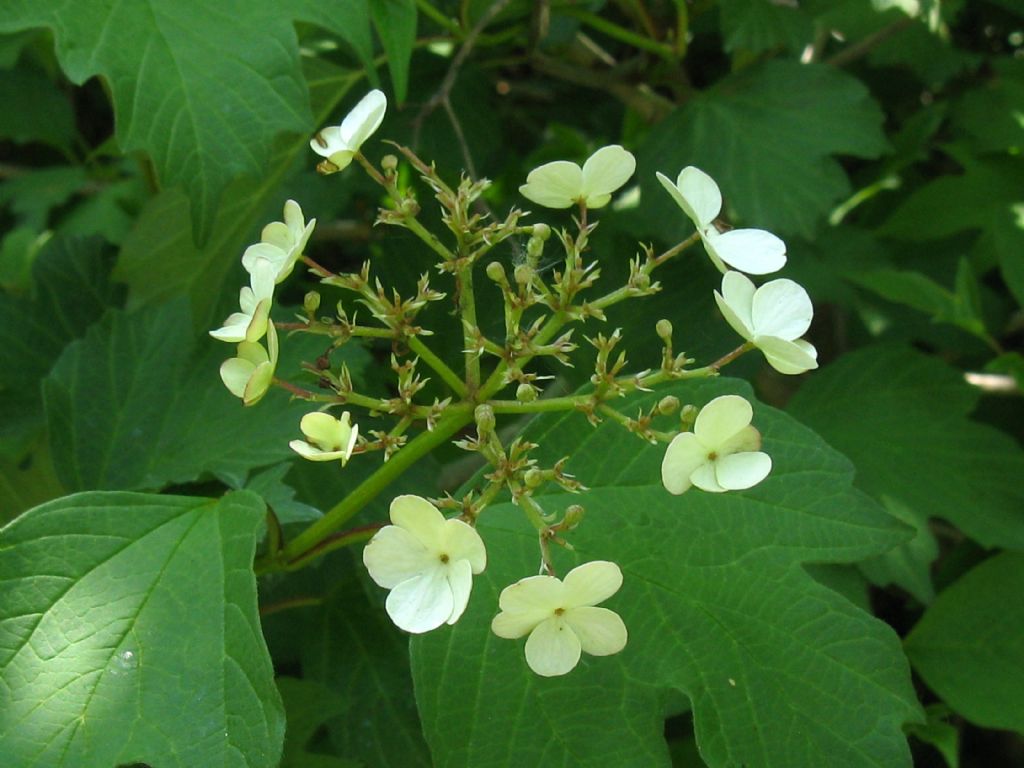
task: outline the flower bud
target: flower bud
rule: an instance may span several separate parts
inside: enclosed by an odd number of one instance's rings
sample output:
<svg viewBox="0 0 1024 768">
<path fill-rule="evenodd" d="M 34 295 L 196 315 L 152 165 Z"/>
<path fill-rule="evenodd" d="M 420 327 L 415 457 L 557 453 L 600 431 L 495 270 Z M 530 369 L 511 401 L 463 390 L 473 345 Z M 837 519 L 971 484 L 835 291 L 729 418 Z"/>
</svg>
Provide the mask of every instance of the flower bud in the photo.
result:
<svg viewBox="0 0 1024 768">
<path fill-rule="evenodd" d="M 535 489 L 541 485 L 544 479 L 542 471 L 536 468 L 531 468 L 523 474 L 523 481 L 526 486 L 531 489 Z"/>
<path fill-rule="evenodd" d="M 551 231 L 550 227 L 546 224 L 542 223 L 533 224 L 532 231 L 532 236 L 538 238 L 543 241 L 547 240 L 550 237 Z"/>
<path fill-rule="evenodd" d="M 486 404 L 479 404 L 474 411 L 474 416 L 478 429 L 481 433 L 493 431 L 496 421 L 494 412 L 491 406 Z"/>
<path fill-rule="evenodd" d="M 687 430 L 693 425 L 696 419 L 699 409 L 692 404 L 686 404 L 680 412 L 680 420 L 684 429 Z"/>
<path fill-rule="evenodd" d="M 400 210 L 402 214 L 409 216 L 416 216 L 421 210 L 417 201 L 411 197 L 407 197 L 400 203 Z"/>
<path fill-rule="evenodd" d="M 528 403 L 536 400 L 537 394 L 536 390 L 533 385 L 524 382 L 517 387 L 516 394 L 516 398 L 519 402 Z"/>
<path fill-rule="evenodd" d="M 492 281 L 500 283 L 504 282 L 506 279 L 505 271 L 501 263 L 496 261 L 492 261 L 487 266 L 485 271 L 487 275 Z"/>
<path fill-rule="evenodd" d="M 321 301 L 321 295 L 316 291 L 311 291 L 306 293 L 303 300 L 303 308 L 307 313 L 312 314 L 319 308 Z"/>
<path fill-rule="evenodd" d="M 527 253 L 530 258 L 539 259 L 543 252 L 544 242 L 542 239 L 535 237 L 531 237 L 527 243 Z"/>
<path fill-rule="evenodd" d="M 650 287 L 651 281 L 649 274 L 641 273 L 637 275 L 634 281 L 635 287 L 642 290 L 646 290 Z"/>
<path fill-rule="evenodd" d="M 392 154 L 386 154 L 381 159 L 381 168 L 386 172 L 394 171 L 398 165 L 398 158 Z"/>
<path fill-rule="evenodd" d="M 659 337 L 665 341 L 671 340 L 673 331 L 673 327 L 670 321 L 663 318 L 656 323 L 656 332 Z"/>
<path fill-rule="evenodd" d="M 565 530 L 571 530 L 576 528 L 582 520 L 584 516 L 584 508 L 580 505 L 574 504 L 567 507 L 562 524 Z"/>
<path fill-rule="evenodd" d="M 522 285 L 526 285 L 532 282 L 534 274 L 533 268 L 526 264 L 520 264 L 515 267 L 514 274 L 514 278 L 517 284 Z"/>
<path fill-rule="evenodd" d="M 677 397 L 673 396 L 666 396 L 659 401 L 657 408 L 658 413 L 662 415 L 669 415 L 679 408 L 680 403 Z"/>
</svg>

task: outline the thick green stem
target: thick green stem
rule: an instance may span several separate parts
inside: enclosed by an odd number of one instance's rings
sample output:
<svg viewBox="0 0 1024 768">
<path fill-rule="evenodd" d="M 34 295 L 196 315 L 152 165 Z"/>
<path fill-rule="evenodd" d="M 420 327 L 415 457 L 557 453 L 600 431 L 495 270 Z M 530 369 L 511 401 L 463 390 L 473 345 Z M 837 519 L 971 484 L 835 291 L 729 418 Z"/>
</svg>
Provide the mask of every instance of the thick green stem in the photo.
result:
<svg viewBox="0 0 1024 768">
<path fill-rule="evenodd" d="M 417 336 L 410 336 L 407 342 L 410 349 L 417 355 L 449 385 L 460 398 L 465 398 L 467 393 L 465 385 L 458 375 L 423 342 Z"/>
<path fill-rule="evenodd" d="M 471 394 L 476 393 L 480 386 L 481 377 L 479 355 L 475 349 L 476 338 L 473 331 L 477 328 L 477 320 L 472 269 L 472 261 L 458 271 L 458 294 L 460 315 L 462 320 L 464 336 L 464 354 L 466 381 L 466 387 Z"/>
</svg>

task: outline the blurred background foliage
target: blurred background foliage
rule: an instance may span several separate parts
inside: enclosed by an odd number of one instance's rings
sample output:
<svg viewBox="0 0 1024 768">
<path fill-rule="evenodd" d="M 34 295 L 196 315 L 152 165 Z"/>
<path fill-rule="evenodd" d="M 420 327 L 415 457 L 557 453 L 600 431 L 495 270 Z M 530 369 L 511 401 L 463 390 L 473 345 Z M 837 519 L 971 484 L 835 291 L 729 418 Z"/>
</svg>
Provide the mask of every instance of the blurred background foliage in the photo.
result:
<svg viewBox="0 0 1024 768">
<path fill-rule="evenodd" d="M 373 227 L 380 191 L 359 172 L 319 178 L 307 141 L 316 128 L 338 120 L 371 85 L 385 88 L 391 104 L 381 133 L 364 148 L 375 162 L 388 150 L 380 136 L 408 144 L 453 180 L 460 171 L 493 180 L 485 201 L 499 215 L 523 201 L 516 192 L 531 167 L 556 158 L 581 161 L 602 144 L 621 143 L 638 156 L 636 183 L 603 215 L 595 252 L 606 275 L 623 275 L 639 240 L 667 247 L 689 232 L 653 175 L 697 164 L 720 182 L 730 224 L 769 228 L 787 240 L 790 261 L 783 273 L 807 287 L 817 307 L 811 335 L 824 369 L 799 379 L 781 377 L 748 355 L 737 367 L 765 402 L 785 408 L 855 462 L 858 486 L 918 531 L 915 539 L 890 554 L 826 577 L 903 634 L 930 722 L 911 731 L 919 765 L 1024 765 L 1024 614 L 1008 581 L 1020 582 L 1024 531 L 1024 356 L 1024 5 L 1016 0 L 446 0 L 257 0 L 126 3 L 116 7 L 13 0 L 0 18 L 0 480 L 0 522 L 44 501 L 81 489 L 216 492 L 248 486 L 264 496 L 287 525 L 314 519 L 359 478 L 358 466 L 335 478 L 291 461 L 285 441 L 304 409 L 279 392 L 248 414 L 224 391 L 215 372 L 224 353 L 205 334 L 230 309 L 242 275 L 238 255 L 291 196 L 319 223 L 308 252 L 332 269 L 352 269 L 372 255 L 377 271 L 402 291 L 431 263 L 413 238 Z M 286 766 L 334 753 L 376 764 L 427 764 L 414 710 L 384 706 L 395 691 L 411 687 L 403 648 L 374 607 L 364 617 L 330 607 L 360 601 L 364 587 L 343 553 L 323 566 L 339 574 L 301 643 L 290 630 L 297 617 L 274 609 L 310 587 L 299 579 L 267 585 L 265 626 L 278 671 L 307 678 L 282 685 L 291 726 L 308 738 L 286 748 Z M 634 359 L 658 357 L 660 344 L 650 329 L 660 316 L 673 320 L 679 345 L 701 361 L 720 354 L 732 338 L 724 324 L 711 322 L 716 275 L 683 262 L 666 269 L 661 295 L 608 319 L 628 334 Z M 453 488 L 472 471 L 453 455 L 419 469 L 408 485 L 422 494 Z M 383 638 L 338 672 L 326 636 L 353 635 L 358 621 Z M 678 715 L 665 730 L 677 765 L 699 765 L 687 715 Z M 381 381 L 385 357 L 353 346 L 347 362 L 361 381 Z M 371 702 L 366 733 L 334 727 L 356 699 Z M 286 345 L 285 372 L 320 352 L 306 341 Z M 347 692 L 334 709 L 309 707 L 320 686 Z M 589 375 L 583 366 L 557 370 L 557 386 L 571 390 Z M 297 306 L 311 281 L 290 281 L 278 303 Z M 438 334 L 438 347 L 450 358 L 459 355 L 460 334 Z M 457 327 L 440 309 L 432 317 L 440 327 Z M 398 748 L 386 734 L 412 734 Z"/>
</svg>

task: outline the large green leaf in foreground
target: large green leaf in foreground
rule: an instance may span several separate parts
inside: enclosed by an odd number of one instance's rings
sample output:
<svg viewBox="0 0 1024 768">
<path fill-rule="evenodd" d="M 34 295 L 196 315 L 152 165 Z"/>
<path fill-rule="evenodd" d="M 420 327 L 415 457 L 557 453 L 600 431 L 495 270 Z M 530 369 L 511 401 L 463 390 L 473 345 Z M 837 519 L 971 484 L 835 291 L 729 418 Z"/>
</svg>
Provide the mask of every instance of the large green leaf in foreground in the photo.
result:
<svg viewBox="0 0 1024 768">
<path fill-rule="evenodd" d="M 540 418 L 527 434 L 542 445 L 546 462 L 571 452 L 570 470 L 594 489 L 580 496 L 544 495 L 537 499 L 548 513 L 574 502 L 585 504 L 586 518 L 571 538 L 576 555 L 555 552 L 561 574 L 578 561 L 612 559 L 623 567 L 625 585 L 606 605 L 621 614 L 631 634 L 625 652 L 609 658 L 586 658 L 566 677 L 546 679 L 531 674 L 523 658 L 523 642 L 498 639 L 488 629 L 501 588 L 538 570 L 537 535 L 514 506 L 489 508 L 479 523 L 490 556 L 487 569 L 477 580 L 467 613 L 456 626 L 413 640 L 412 654 L 417 696 L 425 731 L 438 766 L 633 766 L 648 768 L 670 765 L 662 721 L 682 692 L 692 703 L 696 736 L 703 759 L 711 766 L 801 767 L 910 765 L 910 755 L 900 725 L 920 716 L 897 636 L 885 625 L 811 578 L 802 564 L 852 562 L 882 552 L 905 539 L 907 531 L 851 486 L 852 466 L 808 430 L 777 411 L 757 405 L 755 419 L 775 467 L 767 480 L 751 491 L 719 495 L 694 491 L 672 498 L 660 485 L 661 447 L 648 446 L 608 422 L 593 431 L 578 414 Z M 700 405 L 724 392 L 750 391 L 734 381 L 675 386 L 679 399 Z M 665 394 L 661 391 L 630 402 L 630 414 Z"/>
<path fill-rule="evenodd" d="M 33 509 L 0 531 L 0 752 L 5 766 L 52 768 L 117 765 L 141 762 L 162 768 L 235 767 L 276 766 L 283 738 L 283 713 L 257 616 L 255 580 L 251 568 L 256 532 L 265 512 L 261 500 L 248 493 L 232 493 L 220 500 L 121 493 L 88 493 L 64 498 Z"/>
<path fill-rule="evenodd" d="M 0 19 L 0 32 L 11 32 L 45 26 L 54 33 L 58 59 L 70 79 L 78 84 L 98 75 L 108 84 L 115 110 L 118 141 L 124 151 L 144 150 L 152 157 L 163 184 L 185 186 L 192 202 L 194 218 L 200 232 L 208 234 L 220 195 L 229 181 L 242 175 L 261 176 L 273 142 L 278 133 L 307 131 L 312 127 L 307 95 L 300 71 L 297 39 L 285 6 L 268 0 L 228 0 L 211 4 L 200 0 L 150 0 L 124 3 L 58 2 L 51 0 L 16 0 L 6 3 Z"/>
</svg>

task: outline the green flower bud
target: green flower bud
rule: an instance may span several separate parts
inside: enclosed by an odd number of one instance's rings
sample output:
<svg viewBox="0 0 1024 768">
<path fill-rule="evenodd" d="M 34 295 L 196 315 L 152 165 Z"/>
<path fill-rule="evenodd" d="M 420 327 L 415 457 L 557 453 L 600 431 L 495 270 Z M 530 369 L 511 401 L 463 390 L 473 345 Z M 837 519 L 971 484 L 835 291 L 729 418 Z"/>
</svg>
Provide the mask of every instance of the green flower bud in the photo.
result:
<svg viewBox="0 0 1024 768">
<path fill-rule="evenodd" d="M 658 413 L 662 415 L 669 415 L 679 408 L 680 403 L 677 397 L 673 396 L 666 396 L 659 401 L 657 408 Z"/>
<path fill-rule="evenodd" d="M 478 429 L 481 433 L 493 431 L 496 421 L 494 412 L 491 406 L 486 404 L 479 404 L 474 411 L 474 416 Z"/>
<path fill-rule="evenodd" d="M 528 240 L 527 247 L 527 253 L 529 257 L 536 259 L 540 257 L 543 253 L 544 241 L 541 239 L 536 237 L 532 237 Z"/>
<path fill-rule="evenodd" d="M 516 399 L 520 402 L 527 403 L 536 400 L 537 394 L 536 390 L 533 385 L 524 382 L 517 387 L 516 394 Z"/>
<path fill-rule="evenodd" d="M 543 481 L 543 472 L 535 468 L 531 468 L 524 473 L 523 477 L 523 481 L 526 486 L 531 489 L 535 489 L 540 486 Z"/>
<path fill-rule="evenodd" d="M 546 224 L 542 223 L 533 224 L 532 233 L 533 237 L 538 238 L 543 241 L 548 239 L 550 237 L 551 231 L 550 227 Z"/>
<path fill-rule="evenodd" d="M 514 274 L 514 278 L 517 284 L 524 285 L 528 284 L 532 281 L 534 273 L 533 268 L 526 264 L 520 264 L 515 267 Z"/>
<path fill-rule="evenodd" d="M 321 301 L 321 295 L 316 291 L 311 291 L 306 293 L 303 300 L 303 306 L 305 311 L 310 314 L 314 313 L 319 308 Z"/>
<path fill-rule="evenodd" d="M 568 506 L 563 521 L 563 527 L 567 530 L 575 529 L 580 523 L 584 516 L 584 509 L 581 505 L 576 504 Z"/>
<path fill-rule="evenodd" d="M 398 165 L 398 158 L 392 154 L 387 154 L 382 157 L 381 164 L 382 169 L 386 172 L 394 171 Z"/>
<path fill-rule="evenodd" d="M 664 340 L 667 341 L 671 339 L 673 331 L 673 327 L 670 321 L 663 318 L 656 323 L 656 332 L 659 337 Z"/>
<path fill-rule="evenodd" d="M 502 264 L 496 261 L 492 261 L 487 266 L 485 271 L 488 277 L 493 281 L 501 283 L 507 279 Z"/>
</svg>

